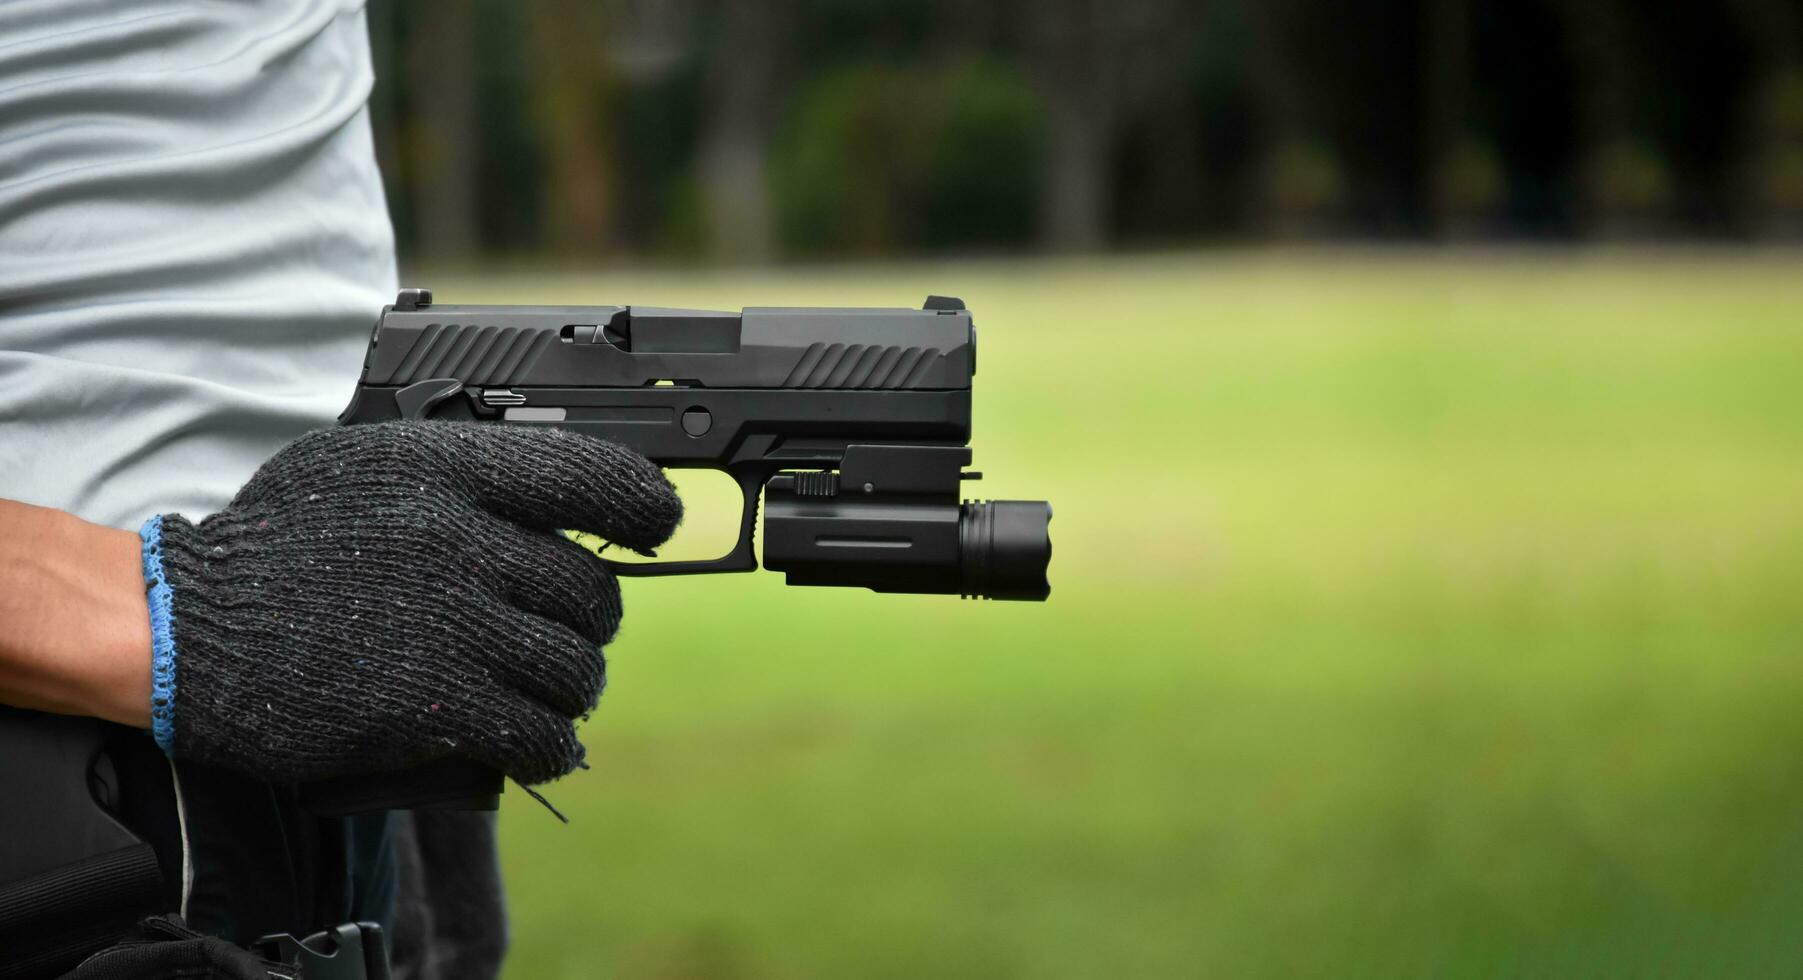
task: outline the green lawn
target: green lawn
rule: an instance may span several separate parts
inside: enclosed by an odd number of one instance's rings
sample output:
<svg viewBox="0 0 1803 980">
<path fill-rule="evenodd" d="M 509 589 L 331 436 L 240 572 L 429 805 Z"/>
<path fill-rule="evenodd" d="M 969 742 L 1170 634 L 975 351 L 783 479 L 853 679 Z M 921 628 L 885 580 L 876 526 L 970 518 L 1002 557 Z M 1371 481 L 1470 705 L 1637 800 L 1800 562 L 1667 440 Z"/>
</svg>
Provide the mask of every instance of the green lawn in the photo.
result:
<svg viewBox="0 0 1803 980">
<path fill-rule="evenodd" d="M 775 574 L 631 582 L 607 698 L 584 732 L 595 768 L 547 789 L 571 827 L 511 791 L 501 819 L 515 925 L 511 977 L 1135 977 L 1796 976 L 1803 973 L 1803 256 L 1796 253 L 1396 252 L 1199 253 L 1096 261 L 946 263 L 779 272 L 427 277 L 444 301 L 697 305 L 915 305 L 930 291 L 964 296 L 982 335 L 975 444 L 985 495 L 1053 500 L 1054 594 L 1044 606 L 785 588 Z"/>
</svg>

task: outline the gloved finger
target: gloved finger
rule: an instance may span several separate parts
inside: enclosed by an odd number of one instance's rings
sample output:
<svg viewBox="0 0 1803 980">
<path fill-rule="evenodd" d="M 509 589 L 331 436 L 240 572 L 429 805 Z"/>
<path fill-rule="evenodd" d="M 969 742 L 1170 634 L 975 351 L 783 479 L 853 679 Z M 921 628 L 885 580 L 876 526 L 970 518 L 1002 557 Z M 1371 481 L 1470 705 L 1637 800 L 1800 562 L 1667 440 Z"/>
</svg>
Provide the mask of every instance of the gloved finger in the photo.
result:
<svg viewBox="0 0 1803 980">
<path fill-rule="evenodd" d="M 510 693 L 504 719 L 484 728 L 464 750 L 465 755 L 503 773 L 523 785 L 543 783 L 568 774 L 583 762 L 587 751 L 576 736 L 573 718 L 531 698 Z"/>
<path fill-rule="evenodd" d="M 638 551 L 653 549 L 669 538 L 680 521 L 683 505 L 658 466 L 623 446 L 559 429 L 517 425 L 467 425 L 459 435 L 476 443 L 483 461 L 467 474 L 478 502 L 493 512 L 520 523 L 545 530 L 571 529 L 589 532 Z"/>
<path fill-rule="evenodd" d="M 482 514 L 480 519 L 490 526 L 481 538 L 499 543 L 488 550 L 482 565 L 488 580 L 484 585 L 508 604 L 570 628 L 594 645 L 610 643 L 620 623 L 622 609 L 619 585 L 611 571 L 593 553 L 558 534 L 524 527 L 494 515 Z"/>
<path fill-rule="evenodd" d="M 600 647 L 567 627 L 536 615 L 522 612 L 496 623 L 495 627 L 501 638 L 489 645 L 488 666 L 497 681 L 508 689 L 543 705 L 571 720 L 594 709 L 606 684 L 606 663 Z"/>
<path fill-rule="evenodd" d="M 147 917 L 123 934 L 115 944 L 94 953 L 62 976 L 64 980 L 118 980 L 122 978 L 203 977 L 218 980 L 262 980 L 292 974 L 293 968 L 270 962 L 223 939 L 199 933 L 187 925 L 179 915 L 171 913 Z"/>
</svg>

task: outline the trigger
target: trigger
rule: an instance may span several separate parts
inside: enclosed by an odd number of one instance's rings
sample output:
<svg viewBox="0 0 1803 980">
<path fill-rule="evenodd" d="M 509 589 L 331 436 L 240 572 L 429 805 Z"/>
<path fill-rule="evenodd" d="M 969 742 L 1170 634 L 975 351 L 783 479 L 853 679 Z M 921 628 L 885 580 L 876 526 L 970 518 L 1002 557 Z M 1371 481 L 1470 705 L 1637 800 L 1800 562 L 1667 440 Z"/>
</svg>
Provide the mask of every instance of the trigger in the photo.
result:
<svg viewBox="0 0 1803 980">
<path fill-rule="evenodd" d="M 566 539 L 576 544 L 600 558 L 604 557 L 602 553 L 606 548 L 614 545 L 595 534 L 569 529 L 563 529 L 559 533 Z M 634 553 L 647 558 L 658 558 L 656 549 L 641 549 L 626 548 Z"/>
</svg>

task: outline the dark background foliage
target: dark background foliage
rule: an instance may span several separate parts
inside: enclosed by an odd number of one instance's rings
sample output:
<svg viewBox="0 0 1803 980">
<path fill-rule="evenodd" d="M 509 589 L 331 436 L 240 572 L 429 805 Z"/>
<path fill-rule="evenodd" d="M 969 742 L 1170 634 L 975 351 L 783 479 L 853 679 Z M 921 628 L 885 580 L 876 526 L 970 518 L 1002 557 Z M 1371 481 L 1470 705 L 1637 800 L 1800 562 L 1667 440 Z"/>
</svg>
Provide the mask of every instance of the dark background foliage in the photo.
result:
<svg viewBox="0 0 1803 980">
<path fill-rule="evenodd" d="M 1074 250 L 1248 238 L 1795 238 L 1803 228 L 1803 11 L 1787 0 L 1743 0 L 1711 5 L 1617 0 L 1267 0 L 1049 0 L 1017 2 L 798 0 L 622 2 L 451 0 L 433 4 L 377 4 L 372 12 L 379 74 L 374 117 L 405 255 L 429 260 L 495 253 L 652 256 L 733 261 L 972 250 Z"/>
</svg>

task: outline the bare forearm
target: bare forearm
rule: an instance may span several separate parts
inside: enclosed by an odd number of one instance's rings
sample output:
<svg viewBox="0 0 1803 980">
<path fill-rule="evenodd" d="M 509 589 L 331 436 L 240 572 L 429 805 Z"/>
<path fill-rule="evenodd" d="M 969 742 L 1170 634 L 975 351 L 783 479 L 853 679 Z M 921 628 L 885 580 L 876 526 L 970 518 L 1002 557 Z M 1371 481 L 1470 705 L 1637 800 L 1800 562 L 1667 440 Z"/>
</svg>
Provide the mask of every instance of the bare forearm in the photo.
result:
<svg viewBox="0 0 1803 980">
<path fill-rule="evenodd" d="M 150 721 L 151 641 L 138 535 L 92 524 L 60 511 L 0 499 L 0 703 L 60 713 L 88 715 L 146 728 Z"/>
</svg>

